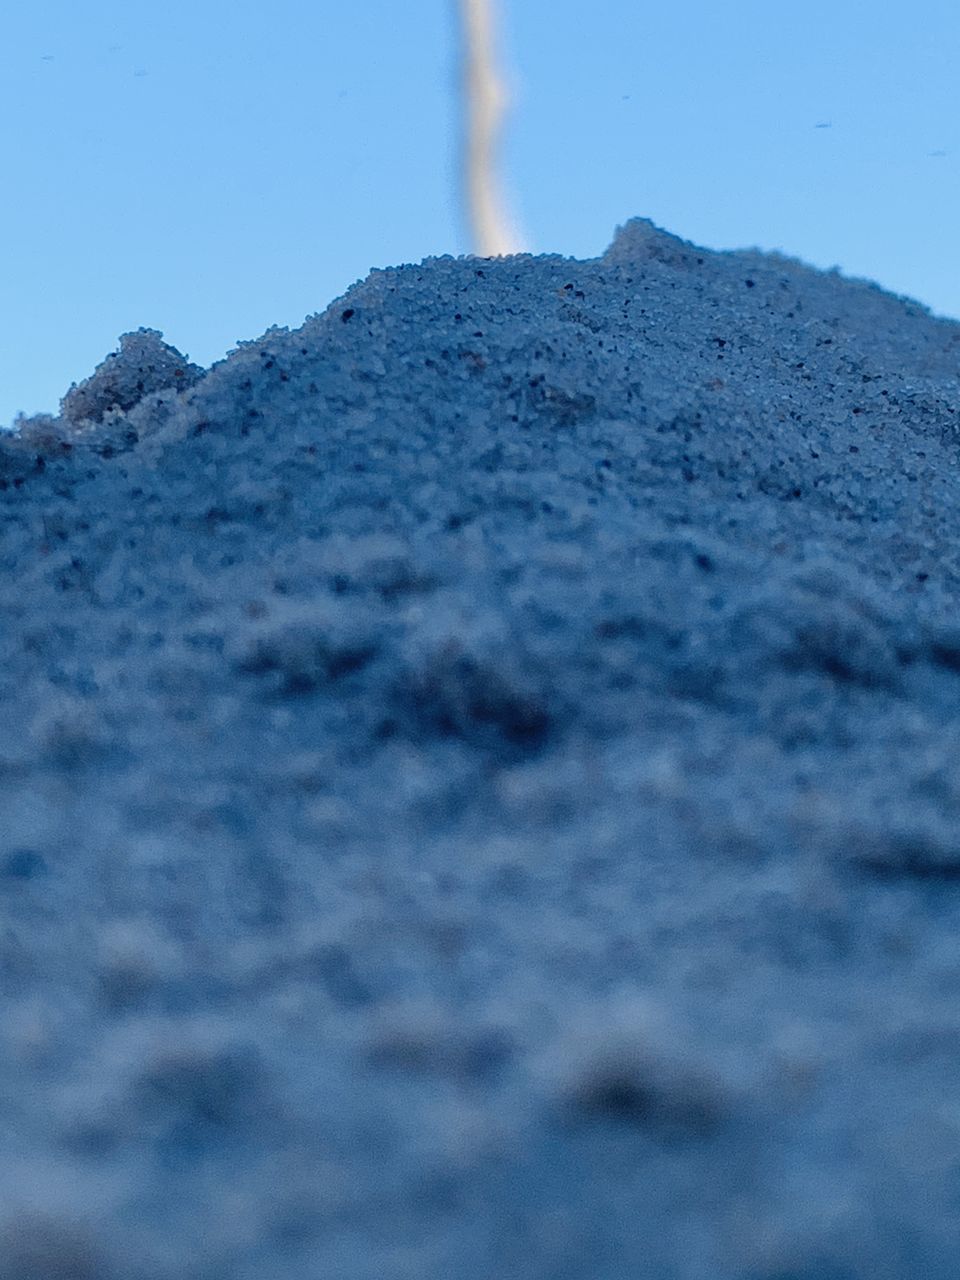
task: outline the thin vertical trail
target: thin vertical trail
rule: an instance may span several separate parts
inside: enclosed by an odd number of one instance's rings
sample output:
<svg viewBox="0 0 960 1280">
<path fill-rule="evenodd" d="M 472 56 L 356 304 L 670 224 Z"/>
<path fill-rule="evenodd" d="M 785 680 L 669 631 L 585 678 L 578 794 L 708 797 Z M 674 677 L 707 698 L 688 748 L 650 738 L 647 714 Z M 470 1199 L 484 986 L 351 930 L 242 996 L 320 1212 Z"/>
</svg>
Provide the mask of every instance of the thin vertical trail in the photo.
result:
<svg viewBox="0 0 960 1280">
<path fill-rule="evenodd" d="M 508 104 L 508 96 L 497 65 L 496 44 L 495 0 L 458 0 L 462 27 L 464 126 L 462 166 L 465 204 L 476 254 L 486 257 L 502 256 L 524 251 L 524 245 L 507 209 L 498 166 L 498 145 Z"/>
</svg>

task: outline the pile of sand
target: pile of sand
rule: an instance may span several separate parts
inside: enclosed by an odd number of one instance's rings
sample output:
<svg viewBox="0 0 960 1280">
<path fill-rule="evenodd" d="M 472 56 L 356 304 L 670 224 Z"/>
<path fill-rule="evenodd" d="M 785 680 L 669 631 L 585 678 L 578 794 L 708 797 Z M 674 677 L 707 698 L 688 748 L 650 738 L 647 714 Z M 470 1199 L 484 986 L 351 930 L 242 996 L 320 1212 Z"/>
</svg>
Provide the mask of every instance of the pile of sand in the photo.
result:
<svg viewBox="0 0 960 1280">
<path fill-rule="evenodd" d="M 263 1280 L 491 1280 L 850 1280 L 953 1279 L 960 1219 L 960 647 L 959 326 L 875 288 L 774 255 L 707 252 L 637 220 L 601 258 L 440 259 L 374 274 L 296 332 L 272 330 L 203 374 L 145 329 L 64 399 L 60 416 L 28 420 L 0 444 L 0 1111 L 3 1280 Z"/>
</svg>

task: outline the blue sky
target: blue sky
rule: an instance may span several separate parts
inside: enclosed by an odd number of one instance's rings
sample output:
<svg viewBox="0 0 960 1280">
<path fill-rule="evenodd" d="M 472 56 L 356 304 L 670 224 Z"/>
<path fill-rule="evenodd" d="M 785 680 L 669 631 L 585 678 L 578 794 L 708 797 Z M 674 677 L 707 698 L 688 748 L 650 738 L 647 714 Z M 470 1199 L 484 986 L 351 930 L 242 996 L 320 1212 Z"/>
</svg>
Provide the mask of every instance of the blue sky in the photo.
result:
<svg viewBox="0 0 960 1280">
<path fill-rule="evenodd" d="M 152 326 L 196 361 L 206 365 L 273 324 L 297 325 L 375 267 L 468 250 L 457 194 L 457 70 L 453 0 L 166 0 L 161 6 L 108 0 L 10 0 L 0 42 L 0 424 L 22 411 L 52 410 L 71 381 L 87 375 L 127 329 Z M 594 257 L 625 218 L 639 214 L 705 246 L 775 248 L 915 296 L 940 313 L 960 317 L 960 7 L 955 0 L 807 0 L 799 6 L 747 0 L 676 0 L 672 6 L 635 0 L 502 0 L 504 50 L 516 92 L 506 159 L 516 210 L 531 250 Z"/>
</svg>

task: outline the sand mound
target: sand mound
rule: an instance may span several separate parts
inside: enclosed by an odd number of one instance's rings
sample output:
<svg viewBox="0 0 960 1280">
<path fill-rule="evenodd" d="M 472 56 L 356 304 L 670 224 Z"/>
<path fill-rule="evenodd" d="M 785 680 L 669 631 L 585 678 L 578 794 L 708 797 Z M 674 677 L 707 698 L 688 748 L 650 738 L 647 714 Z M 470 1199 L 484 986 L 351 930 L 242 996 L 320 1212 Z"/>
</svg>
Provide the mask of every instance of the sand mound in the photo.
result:
<svg viewBox="0 0 960 1280">
<path fill-rule="evenodd" d="M 707 252 L 635 219 L 601 258 L 442 259 L 375 273 L 297 331 L 270 330 L 203 374 L 144 329 L 47 417 L 0 441 L 0 712 L 1 1203 L 8 1221 L 3 1280 L 62 1274 L 149 1280 L 266 1277 L 763 1280 L 954 1276 L 960 1205 L 957 1195 L 960 667 L 957 485 L 960 327 L 874 287 L 773 255 Z"/>
</svg>

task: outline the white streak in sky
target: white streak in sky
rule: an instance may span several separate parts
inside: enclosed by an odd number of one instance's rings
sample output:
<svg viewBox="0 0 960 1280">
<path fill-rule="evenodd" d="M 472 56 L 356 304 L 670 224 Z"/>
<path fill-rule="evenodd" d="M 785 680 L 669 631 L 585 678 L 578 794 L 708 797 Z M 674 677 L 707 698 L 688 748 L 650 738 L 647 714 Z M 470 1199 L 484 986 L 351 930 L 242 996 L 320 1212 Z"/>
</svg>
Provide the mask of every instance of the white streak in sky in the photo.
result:
<svg viewBox="0 0 960 1280">
<path fill-rule="evenodd" d="M 463 45 L 464 133 L 462 159 L 465 202 L 476 252 L 480 256 L 501 256 L 524 251 L 520 236 L 507 210 L 498 165 L 498 143 L 508 103 L 507 93 L 497 63 L 495 45 L 495 0 L 459 0 Z"/>
</svg>

